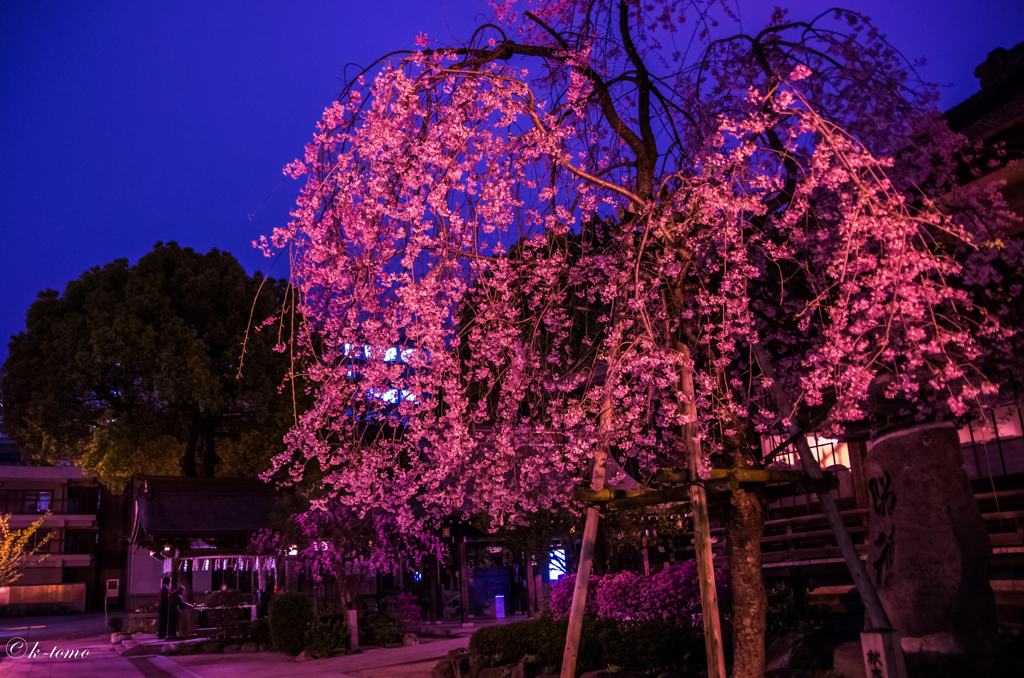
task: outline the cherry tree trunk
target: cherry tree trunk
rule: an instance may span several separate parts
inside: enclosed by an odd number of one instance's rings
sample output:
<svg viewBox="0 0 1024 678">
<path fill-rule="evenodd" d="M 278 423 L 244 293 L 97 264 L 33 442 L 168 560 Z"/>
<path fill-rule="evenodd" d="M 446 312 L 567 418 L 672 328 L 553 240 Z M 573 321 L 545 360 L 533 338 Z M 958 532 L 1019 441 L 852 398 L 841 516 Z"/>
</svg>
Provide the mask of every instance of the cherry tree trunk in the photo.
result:
<svg viewBox="0 0 1024 678">
<path fill-rule="evenodd" d="M 995 634 L 994 596 L 987 577 L 992 544 L 965 471 L 957 430 L 950 424 L 937 424 L 898 431 L 877 440 L 864 459 L 869 501 L 867 566 L 894 628 L 901 633 L 905 650 L 948 653 L 985 650 Z"/>
<path fill-rule="evenodd" d="M 733 599 L 732 606 L 733 641 L 734 653 L 732 678 L 759 678 L 765 674 L 765 651 L 766 613 L 767 602 L 762 568 L 761 545 L 766 519 L 766 508 L 759 492 L 740 489 L 731 493 L 725 513 L 726 552 L 729 564 Z"/>
</svg>

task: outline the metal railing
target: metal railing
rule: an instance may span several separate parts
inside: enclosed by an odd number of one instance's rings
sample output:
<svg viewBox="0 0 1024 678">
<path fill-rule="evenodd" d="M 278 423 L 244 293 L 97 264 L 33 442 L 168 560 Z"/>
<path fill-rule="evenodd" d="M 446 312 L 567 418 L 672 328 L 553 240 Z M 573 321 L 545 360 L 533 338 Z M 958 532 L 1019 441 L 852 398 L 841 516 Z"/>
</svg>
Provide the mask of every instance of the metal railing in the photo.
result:
<svg viewBox="0 0 1024 678">
<path fill-rule="evenodd" d="M 26 499 L 22 497 L 9 497 L 0 497 L 0 513 L 18 515 L 39 515 L 44 514 L 48 511 L 55 515 L 94 515 L 96 511 L 95 502 L 81 501 L 77 498 L 65 499 Z"/>
</svg>

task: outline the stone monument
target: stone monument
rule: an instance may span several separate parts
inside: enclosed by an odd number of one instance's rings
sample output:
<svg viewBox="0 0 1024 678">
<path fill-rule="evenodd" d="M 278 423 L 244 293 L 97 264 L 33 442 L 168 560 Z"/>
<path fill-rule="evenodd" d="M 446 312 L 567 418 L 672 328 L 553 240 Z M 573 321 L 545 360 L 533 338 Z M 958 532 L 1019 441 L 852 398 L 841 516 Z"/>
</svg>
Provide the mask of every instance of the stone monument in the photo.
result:
<svg viewBox="0 0 1024 678">
<path fill-rule="evenodd" d="M 987 575 L 992 545 L 965 471 L 957 430 L 952 424 L 938 423 L 900 430 L 880 437 L 867 452 L 864 469 L 869 503 L 867 568 L 895 630 L 902 636 L 902 646 L 906 652 L 929 652 L 952 653 L 984 651 L 995 635 L 995 603 Z"/>
</svg>

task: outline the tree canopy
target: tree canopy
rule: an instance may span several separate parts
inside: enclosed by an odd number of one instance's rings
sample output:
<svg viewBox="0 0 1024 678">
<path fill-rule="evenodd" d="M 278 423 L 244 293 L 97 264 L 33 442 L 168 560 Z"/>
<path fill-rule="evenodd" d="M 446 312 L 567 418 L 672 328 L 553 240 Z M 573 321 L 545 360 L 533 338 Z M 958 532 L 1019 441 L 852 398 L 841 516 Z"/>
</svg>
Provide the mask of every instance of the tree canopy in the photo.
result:
<svg viewBox="0 0 1024 678">
<path fill-rule="evenodd" d="M 281 436 L 295 421 L 291 389 L 280 392 L 290 371 L 290 356 L 280 350 L 279 328 L 270 326 L 247 332 L 252 318 L 258 324 L 281 313 L 288 289 L 285 282 L 248 275 L 233 256 L 215 249 L 203 254 L 173 243 L 159 243 L 133 266 L 123 259 L 89 270 L 62 291 L 43 291 L 26 313 L 26 330 L 11 339 L 9 356 L 0 373 L 5 430 L 39 463 L 72 462 L 97 475 L 104 484 L 119 492 L 133 474 L 256 475 L 267 467 L 270 458 L 282 449 Z M 239 368 L 245 342 L 244 369 Z"/>
<path fill-rule="evenodd" d="M 291 221 L 262 242 L 268 253 L 287 248 L 303 321 L 295 340 L 314 396 L 269 472 L 324 478 L 311 515 L 336 501 L 373 514 L 381 548 L 402 537 L 421 549 L 441 549 L 434 530 L 451 516 L 488 515 L 490 529 L 521 525 L 571 504 L 570 492 L 611 452 L 642 483 L 658 465 L 745 468 L 762 464 L 759 435 L 791 436 L 813 425 L 833 436 L 868 435 L 882 427 L 963 416 L 997 391 L 1020 339 L 1009 310 L 1020 293 L 1021 244 L 1006 237 L 1013 218 L 995 187 L 960 187 L 956 178 L 977 163 L 976 150 L 942 121 L 931 88 L 861 15 L 840 9 L 792 21 L 780 9 L 761 32 L 745 33 L 730 20 L 729 4 L 713 0 L 494 0 L 494 19 L 456 47 L 417 37 L 418 51 L 389 54 L 353 80 L 323 116 L 305 153 L 285 170 L 307 180 Z M 764 675 L 764 590 L 759 548 L 766 510 L 760 491 L 741 488 L 729 494 L 725 520 L 734 599 L 735 676 Z"/>
<path fill-rule="evenodd" d="M 841 10 L 791 22 L 780 10 L 762 32 L 710 39 L 711 16 L 728 11 L 718 3 L 560 0 L 540 3 L 495 2 L 496 16 L 460 47 L 434 48 L 420 35 L 421 52 L 392 54 L 352 82 L 324 115 L 312 144 L 286 171 L 308 179 L 291 223 L 263 242 L 268 251 L 288 247 L 304 323 L 296 345 L 306 358 L 315 401 L 288 436 L 289 450 L 274 463 L 298 482 L 311 462 L 319 464 L 327 491 L 348 503 L 380 509 L 390 532 L 429 537 L 430 527 L 452 512 L 487 512 L 500 525 L 568 502 L 568 487 L 580 481 L 597 445 L 609 444 L 647 473 L 693 439 L 705 455 L 721 451 L 734 465 L 750 461 L 757 434 L 784 432 L 789 422 L 763 400 L 768 384 L 751 355 L 754 344 L 766 348 L 798 413 L 838 436 L 859 421 L 877 429 L 891 418 L 877 402 L 890 402 L 902 422 L 959 416 L 998 387 L 999 366 L 1020 336 L 1002 320 L 1020 285 L 1008 278 L 1021 262 L 1020 244 L 1004 238 L 1012 217 L 995 189 L 959 189 L 955 172 L 971 159 L 972 147 L 948 129 L 935 107 L 935 93 L 859 14 Z M 392 417 L 404 435 L 365 438 L 366 418 Z M 667 50 L 669 37 L 686 29 L 692 46 L 685 54 Z M 396 344 L 406 347 L 400 362 L 387 353 Z M 353 346 L 362 361 L 354 379 Z M 385 406 L 383 393 L 404 394 Z"/>
</svg>

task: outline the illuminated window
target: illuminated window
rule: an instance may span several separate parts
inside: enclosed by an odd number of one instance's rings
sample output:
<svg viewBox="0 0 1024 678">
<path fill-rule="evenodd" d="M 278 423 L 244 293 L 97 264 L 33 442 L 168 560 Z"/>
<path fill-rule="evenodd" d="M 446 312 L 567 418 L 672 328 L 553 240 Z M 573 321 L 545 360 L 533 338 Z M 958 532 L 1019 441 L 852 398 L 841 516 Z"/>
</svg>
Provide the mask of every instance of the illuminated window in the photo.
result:
<svg viewBox="0 0 1024 678">
<path fill-rule="evenodd" d="M 566 562 L 564 549 L 557 549 L 549 552 L 549 581 L 556 581 L 566 574 Z"/>
<path fill-rule="evenodd" d="M 825 469 L 834 466 L 842 466 L 848 469 L 851 467 L 848 445 L 844 442 L 822 437 L 813 434 L 807 436 L 807 441 L 814 457 L 819 463 L 820 468 Z M 775 457 L 774 467 L 802 469 L 798 453 L 791 446 Z M 762 451 L 765 455 L 769 454 L 785 440 L 779 436 L 764 436 L 762 440 Z"/>
</svg>

